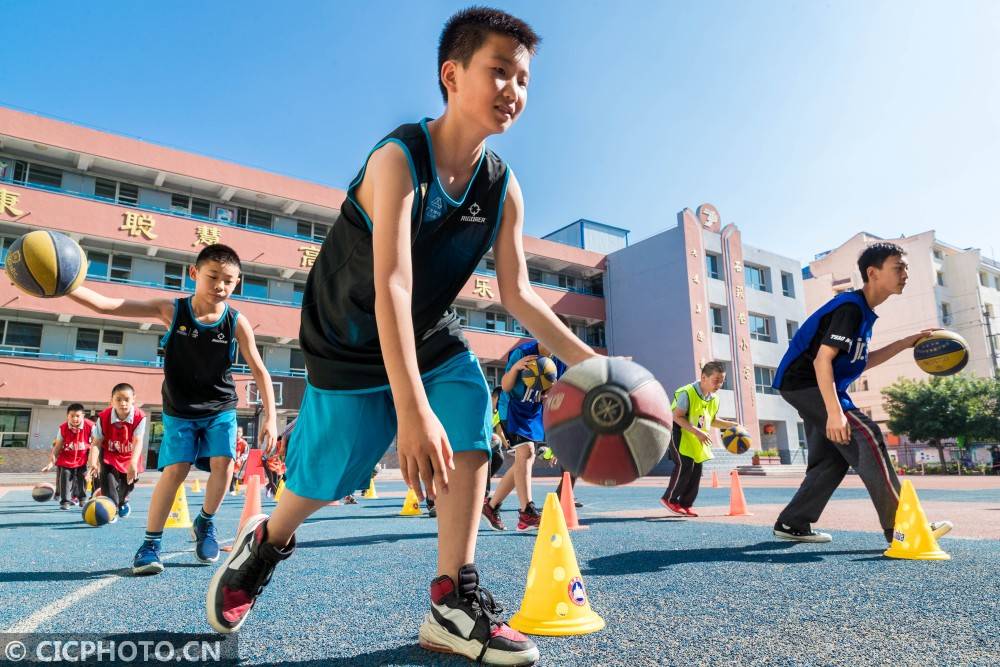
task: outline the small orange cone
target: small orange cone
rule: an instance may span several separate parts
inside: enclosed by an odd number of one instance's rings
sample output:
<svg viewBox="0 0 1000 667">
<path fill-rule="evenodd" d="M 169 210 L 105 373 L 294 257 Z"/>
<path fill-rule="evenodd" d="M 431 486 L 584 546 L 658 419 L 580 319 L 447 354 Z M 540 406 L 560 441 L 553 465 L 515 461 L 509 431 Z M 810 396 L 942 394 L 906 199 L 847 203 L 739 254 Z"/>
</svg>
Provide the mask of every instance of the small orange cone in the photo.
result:
<svg viewBox="0 0 1000 667">
<path fill-rule="evenodd" d="M 571 478 L 569 472 L 564 472 L 563 475 L 560 502 L 562 510 L 568 530 L 581 530 L 588 529 L 588 526 L 584 526 L 579 523 L 578 516 L 576 511 Z"/>
<path fill-rule="evenodd" d="M 712 470 L 712 479 L 711 488 L 719 488 L 720 484 L 717 471 Z"/>
<path fill-rule="evenodd" d="M 729 516 L 748 516 L 752 515 L 747 509 L 747 505 L 739 479 L 739 472 L 734 469 L 731 473 L 731 492 Z"/>
<path fill-rule="evenodd" d="M 239 528 L 242 528 L 249 518 L 262 513 L 260 482 L 260 478 L 256 475 L 251 475 L 246 485 L 246 497 L 243 509 L 239 523 Z"/>
<path fill-rule="evenodd" d="M 918 560 L 949 560 L 950 556 L 940 548 L 932 532 L 911 481 L 907 479 L 903 481 L 899 498 L 899 502 L 894 524 L 893 540 L 889 548 L 884 553 L 885 557 Z"/>
<path fill-rule="evenodd" d="M 589 634 L 605 628 L 605 622 L 591 607 L 582 579 L 571 540 L 555 493 L 548 493 L 546 499 L 520 609 L 509 621 L 509 626 L 523 633 L 550 636 L 565 636 Z"/>
</svg>

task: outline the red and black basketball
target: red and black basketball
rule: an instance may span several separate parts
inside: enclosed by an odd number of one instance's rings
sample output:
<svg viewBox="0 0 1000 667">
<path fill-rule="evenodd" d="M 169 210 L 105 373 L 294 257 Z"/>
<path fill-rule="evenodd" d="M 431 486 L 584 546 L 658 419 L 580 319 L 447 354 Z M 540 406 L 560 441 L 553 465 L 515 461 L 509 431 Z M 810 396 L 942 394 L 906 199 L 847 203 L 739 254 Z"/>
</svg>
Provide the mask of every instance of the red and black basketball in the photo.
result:
<svg viewBox="0 0 1000 667">
<path fill-rule="evenodd" d="M 650 372 L 638 364 L 621 358 L 595 357 L 568 369 L 549 392 L 545 404 L 543 418 L 547 442 L 565 469 L 591 483 L 607 486 L 627 484 L 648 473 L 664 456 L 671 440 L 672 419 L 670 400 L 663 388 Z"/>
</svg>

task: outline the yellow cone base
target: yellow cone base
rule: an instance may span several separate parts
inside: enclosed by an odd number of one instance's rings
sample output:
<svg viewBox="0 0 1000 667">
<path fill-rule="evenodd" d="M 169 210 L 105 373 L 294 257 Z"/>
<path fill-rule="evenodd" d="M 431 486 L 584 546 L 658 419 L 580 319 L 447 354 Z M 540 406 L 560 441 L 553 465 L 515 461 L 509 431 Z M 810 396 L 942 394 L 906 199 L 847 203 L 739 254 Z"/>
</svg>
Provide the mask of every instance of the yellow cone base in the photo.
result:
<svg viewBox="0 0 1000 667">
<path fill-rule="evenodd" d="M 178 487 L 173 504 L 164 527 L 167 528 L 188 528 L 192 527 L 192 522 L 189 513 L 184 484 L 182 483 Z"/>
<path fill-rule="evenodd" d="M 549 493 L 546 498 L 520 610 L 509 620 L 509 625 L 522 633 L 549 636 L 566 636 L 588 634 L 603 629 L 606 623 L 590 606 L 589 598 L 585 590 L 560 503 L 555 493 Z"/>
<path fill-rule="evenodd" d="M 923 560 L 950 560 L 950 556 L 939 547 L 929 525 L 913 486 L 909 480 L 905 480 L 902 484 L 896 516 L 893 540 L 890 546 L 883 554 L 887 557 L 900 559 Z"/>
<path fill-rule="evenodd" d="M 419 501 L 416 494 L 412 489 L 409 489 L 399 516 L 420 516 L 422 512 Z"/>
<path fill-rule="evenodd" d="M 274 500 L 276 503 L 279 502 L 285 488 L 285 484 L 283 478 L 279 483 L 274 495 Z"/>
<path fill-rule="evenodd" d="M 361 494 L 363 498 L 372 499 L 379 499 L 374 483 L 374 478 L 372 478 L 369 485 L 368 489 Z"/>
</svg>

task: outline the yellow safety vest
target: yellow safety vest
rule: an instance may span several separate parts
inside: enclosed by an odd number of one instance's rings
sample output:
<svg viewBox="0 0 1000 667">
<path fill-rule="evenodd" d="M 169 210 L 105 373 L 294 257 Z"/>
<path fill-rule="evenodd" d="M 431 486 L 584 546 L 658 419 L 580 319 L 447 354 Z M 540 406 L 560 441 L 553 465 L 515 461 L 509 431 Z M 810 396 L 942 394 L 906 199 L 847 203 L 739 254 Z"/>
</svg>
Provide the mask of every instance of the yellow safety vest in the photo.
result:
<svg viewBox="0 0 1000 667">
<path fill-rule="evenodd" d="M 707 401 L 702 398 L 695 387 L 696 382 L 677 389 L 671 408 L 674 411 L 677 407 L 677 397 L 683 392 L 687 392 L 689 405 L 687 417 L 690 424 L 704 431 L 709 432 L 719 410 L 719 400 L 716 395 Z M 678 451 L 685 456 L 692 458 L 697 464 L 714 458 L 709 444 L 703 444 L 691 433 L 685 429 L 681 428 L 681 435 Z"/>
</svg>

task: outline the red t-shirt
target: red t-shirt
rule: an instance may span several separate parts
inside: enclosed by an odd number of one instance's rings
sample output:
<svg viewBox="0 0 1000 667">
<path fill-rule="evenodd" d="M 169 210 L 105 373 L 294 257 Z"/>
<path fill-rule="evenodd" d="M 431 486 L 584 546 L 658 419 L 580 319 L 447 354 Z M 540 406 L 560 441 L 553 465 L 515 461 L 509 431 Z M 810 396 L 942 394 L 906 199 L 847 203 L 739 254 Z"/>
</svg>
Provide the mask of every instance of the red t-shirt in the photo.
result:
<svg viewBox="0 0 1000 667">
<path fill-rule="evenodd" d="M 103 437 L 102 450 L 103 454 L 102 460 L 120 472 L 127 473 L 130 460 L 134 451 L 134 447 L 132 441 L 135 430 L 145 417 L 144 413 L 135 407 L 132 422 L 112 421 L 113 407 L 109 407 L 99 414 L 99 420 Z M 141 456 L 138 465 L 138 472 L 142 472 L 145 468 Z"/>
<path fill-rule="evenodd" d="M 93 423 L 88 420 L 84 419 L 79 429 L 72 429 L 65 421 L 59 428 L 60 437 L 62 441 L 62 445 L 58 452 L 56 463 L 58 467 L 75 469 L 86 465 L 93 427 Z"/>
<path fill-rule="evenodd" d="M 249 446 L 247 442 L 244 438 L 238 438 L 236 442 L 235 449 L 236 457 L 237 461 L 242 460 L 247 454 Z"/>
</svg>

